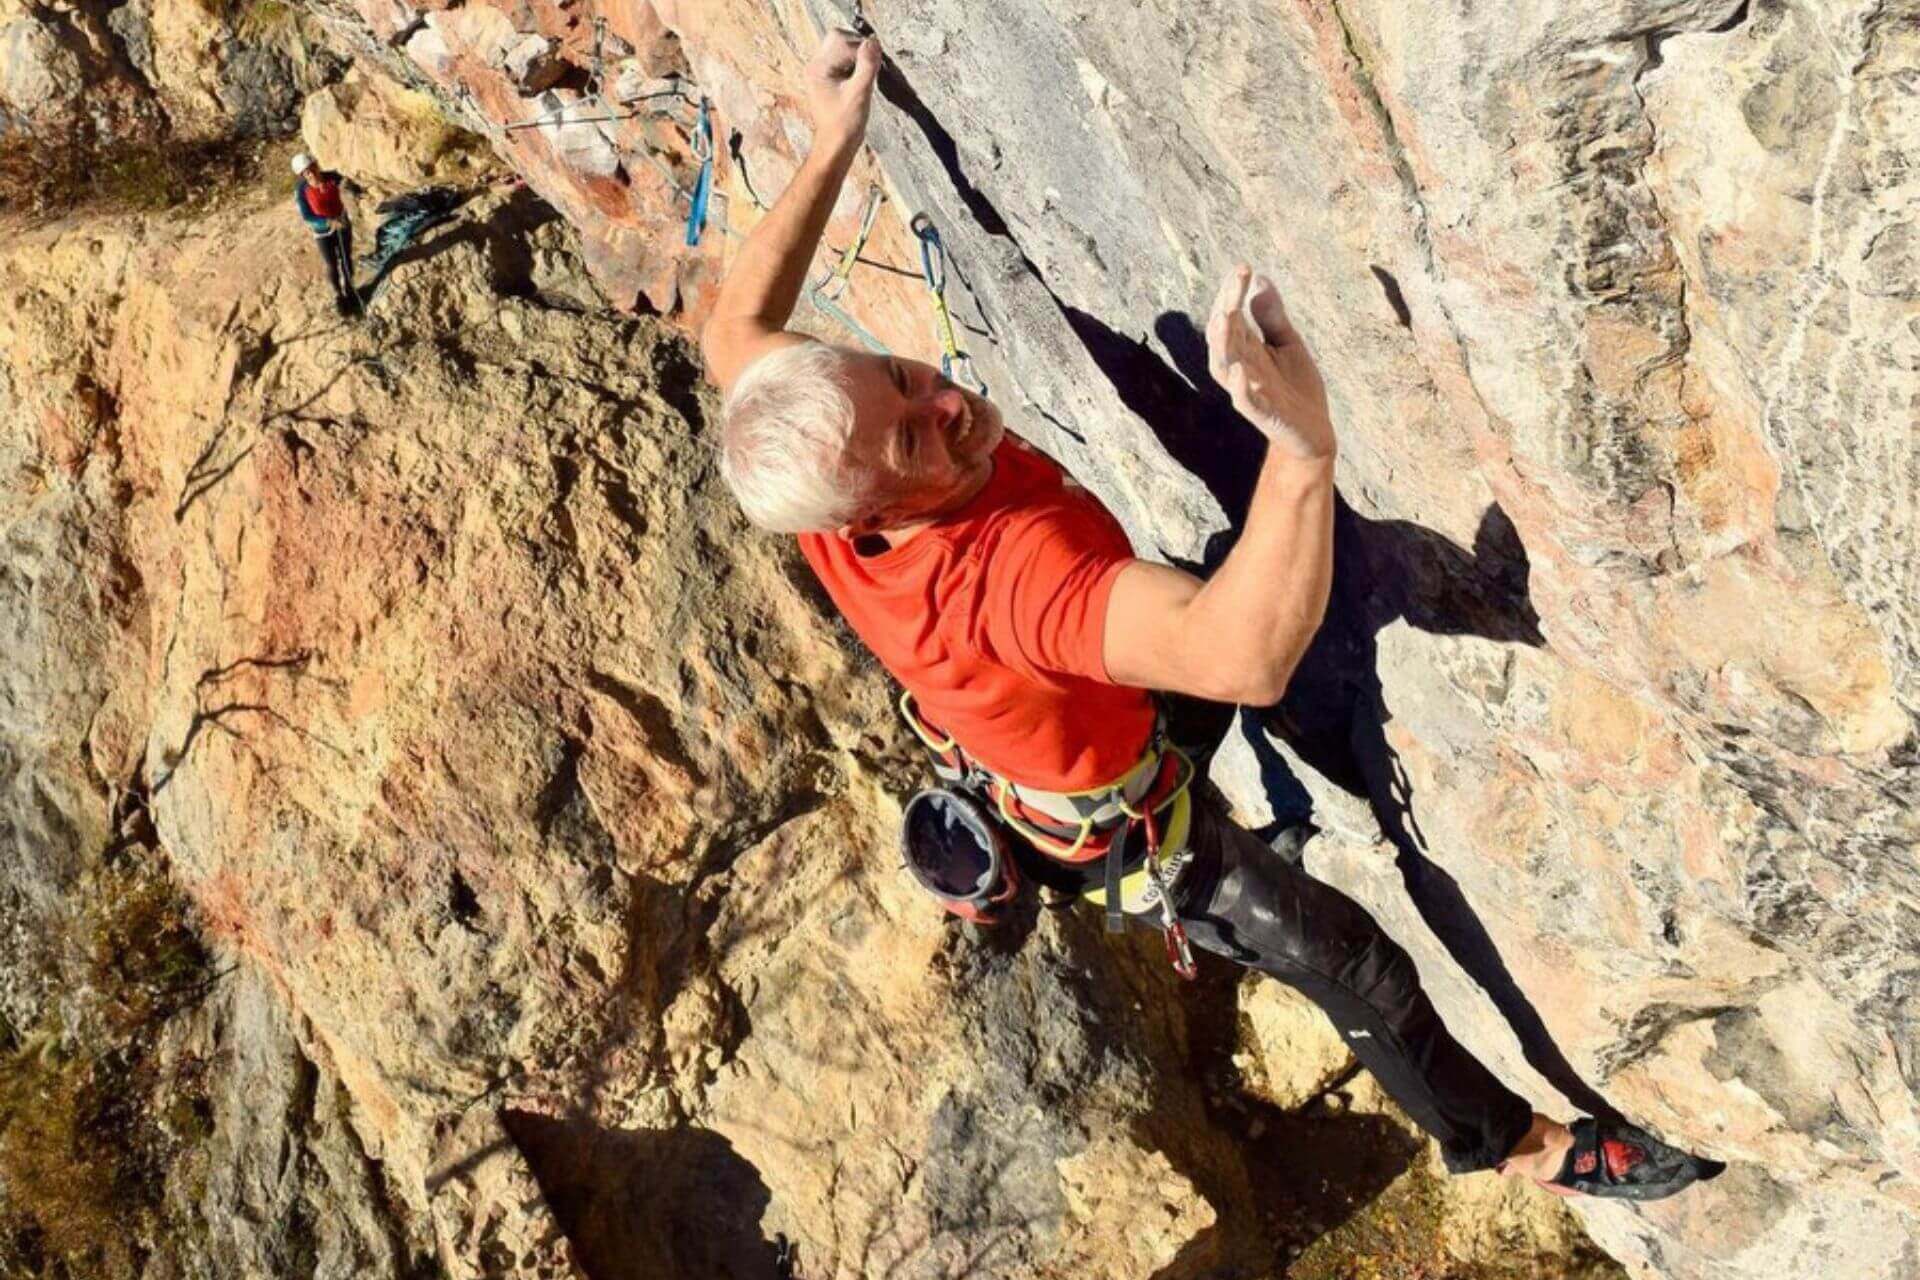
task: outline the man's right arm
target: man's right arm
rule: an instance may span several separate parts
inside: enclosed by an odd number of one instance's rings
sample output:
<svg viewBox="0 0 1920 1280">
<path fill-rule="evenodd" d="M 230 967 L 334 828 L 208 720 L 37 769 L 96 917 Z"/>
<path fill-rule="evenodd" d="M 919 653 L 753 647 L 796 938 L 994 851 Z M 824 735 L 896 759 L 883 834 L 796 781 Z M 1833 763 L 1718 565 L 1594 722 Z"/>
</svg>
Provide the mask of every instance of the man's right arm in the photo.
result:
<svg viewBox="0 0 1920 1280">
<path fill-rule="evenodd" d="M 1269 438 L 1268 450 L 1244 530 L 1224 563 L 1206 582 L 1179 570 L 1145 561 L 1132 562 L 1114 581 L 1105 621 L 1103 649 L 1108 677 L 1116 683 L 1173 691 L 1223 701 L 1262 705 L 1278 701 L 1323 618 L 1331 587 L 1335 440 L 1320 374 L 1270 280 L 1253 281 L 1243 266 L 1224 282 L 1208 327 L 1211 372 L 1228 390 L 1238 411 Z"/>
</svg>

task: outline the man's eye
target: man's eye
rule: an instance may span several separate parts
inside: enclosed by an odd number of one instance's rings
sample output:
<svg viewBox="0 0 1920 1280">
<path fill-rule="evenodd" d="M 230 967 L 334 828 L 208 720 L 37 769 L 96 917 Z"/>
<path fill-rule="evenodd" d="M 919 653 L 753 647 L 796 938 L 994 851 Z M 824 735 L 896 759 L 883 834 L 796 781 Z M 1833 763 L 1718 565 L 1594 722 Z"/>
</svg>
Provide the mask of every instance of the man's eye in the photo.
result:
<svg viewBox="0 0 1920 1280">
<path fill-rule="evenodd" d="M 889 367 L 893 383 L 902 396 L 910 396 L 909 380 L 904 366 L 896 361 L 891 361 Z"/>
</svg>

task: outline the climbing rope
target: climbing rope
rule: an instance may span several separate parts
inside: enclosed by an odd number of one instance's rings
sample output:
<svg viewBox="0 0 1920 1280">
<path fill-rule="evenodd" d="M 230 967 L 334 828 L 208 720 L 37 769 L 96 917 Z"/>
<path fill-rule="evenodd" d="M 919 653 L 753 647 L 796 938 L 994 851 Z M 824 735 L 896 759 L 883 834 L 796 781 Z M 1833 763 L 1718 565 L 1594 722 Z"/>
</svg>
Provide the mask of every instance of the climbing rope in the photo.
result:
<svg viewBox="0 0 1920 1280">
<path fill-rule="evenodd" d="M 703 95 L 696 99 L 680 86 L 676 75 L 672 87 L 616 99 L 607 98 L 605 91 L 604 19 L 594 19 L 594 44 L 586 91 L 576 100 L 525 120 L 503 124 L 502 131 L 622 121 L 638 117 L 647 122 L 664 117 L 686 129 L 694 158 L 701 164 L 694 186 L 689 190 L 655 152 L 650 142 L 642 150 L 643 157 L 661 175 L 669 189 L 689 203 L 685 241 L 688 246 L 697 246 L 710 219 L 711 202 L 726 196 L 714 190 L 714 142 L 710 99 Z M 696 111 L 692 122 L 684 122 L 672 108 L 682 104 Z M 569 113 L 598 103 L 602 114 L 578 115 Z M 725 235 L 738 235 L 724 218 L 714 220 Z M 749 192 L 758 207 L 764 207 L 749 186 Z"/>
<path fill-rule="evenodd" d="M 873 232 L 883 196 L 880 186 L 872 183 L 869 188 L 856 237 L 842 253 L 837 262 L 810 290 L 808 296 L 814 306 L 849 330 L 867 349 L 882 355 L 891 354 L 886 346 L 839 305 L 839 299 L 849 287 L 851 274 Z"/>
<path fill-rule="evenodd" d="M 691 247 L 699 244 L 704 229 L 713 192 L 714 170 L 714 145 L 710 101 L 704 95 L 700 101 L 698 121 L 691 139 L 693 155 L 700 161 L 701 167 L 692 192 L 686 229 L 685 244 Z"/>
<path fill-rule="evenodd" d="M 974 370 L 972 359 L 959 345 L 955 324 L 946 297 L 947 270 L 945 249 L 937 227 L 928 215 L 923 212 L 915 215 L 909 226 L 919 240 L 923 275 L 934 309 L 937 336 L 942 346 L 941 367 L 944 376 L 983 395 L 987 394 L 987 387 Z"/>
<path fill-rule="evenodd" d="M 505 124 L 504 131 L 543 126 L 554 123 L 567 124 L 585 122 L 577 119 L 567 119 L 565 113 L 573 106 L 593 102 L 605 104 L 604 89 L 604 44 L 605 24 L 603 18 L 596 16 L 593 22 L 592 64 L 588 76 L 587 89 L 577 103 L 564 104 L 527 120 Z"/>
</svg>

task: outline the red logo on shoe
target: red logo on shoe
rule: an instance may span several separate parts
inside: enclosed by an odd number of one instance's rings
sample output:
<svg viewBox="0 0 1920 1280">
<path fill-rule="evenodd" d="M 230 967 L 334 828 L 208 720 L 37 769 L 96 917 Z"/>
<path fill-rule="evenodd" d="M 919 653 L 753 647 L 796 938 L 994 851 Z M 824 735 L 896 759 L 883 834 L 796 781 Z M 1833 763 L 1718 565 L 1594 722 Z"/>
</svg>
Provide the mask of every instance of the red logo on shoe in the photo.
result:
<svg viewBox="0 0 1920 1280">
<path fill-rule="evenodd" d="M 1609 1140 L 1602 1144 L 1609 1175 L 1616 1179 L 1623 1177 L 1631 1170 L 1646 1159 L 1646 1153 L 1637 1146 L 1616 1140 Z"/>
<path fill-rule="evenodd" d="M 1598 1154 L 1590 1151 L 1576 1154 L 1573 1169 L 1575 1174 L 1581 1176 L 1590 1176 L 1596 1171 L 1598 1164 Z"/>
</svg>

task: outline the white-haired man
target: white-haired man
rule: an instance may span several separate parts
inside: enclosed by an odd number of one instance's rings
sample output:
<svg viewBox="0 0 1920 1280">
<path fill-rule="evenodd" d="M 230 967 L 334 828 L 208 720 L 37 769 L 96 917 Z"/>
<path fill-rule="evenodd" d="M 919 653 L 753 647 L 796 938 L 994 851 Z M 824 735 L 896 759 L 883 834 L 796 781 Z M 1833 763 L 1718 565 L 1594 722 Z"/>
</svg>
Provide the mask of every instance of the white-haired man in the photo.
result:
<svg viewBox="0 0 1920 1280">
<path fill-rule="evenodd" d="M 1670 1195 L 1713 1168 L 1616 1119 L 1559 1124 L 1537 1114 L 1451 1038 L 1422 990 L 1410 958 L 1356 905 L 1171 779 L 1150 689 L 1253 705 L 1277 701 L 1322 619 L 1330 587 L 1336 439 L 1320 374 L 1271 281 L 1238 267 L 1223 282 L 1207 328 L 1211 372 L 1270 443 L 1244 530 L 1229 557 L 1208 580 L 1135 557 L 1117 521 L 1048 459 L 1009 434 L 996 407 L 922 362 L 830 346 L 786 330 L 829 214 L 864 136 L 881 55 L 876 41 L 829 34 L 808 72 L 815 143 L 792 183 L 742 247 L 702 338 L 710 374 L 726 393 L 721 468 L 748 516 L 762 528 L 799 535 L 804 553 L 844 616 L 911 695 L 922 734 L 994 787 L 1002 816 L 1036 846 L 1049 879 L 1147 921 L 1162 900 L 1150 882 L 1136 894 L 1113 886 L 1139 882 L 1115 851 L 1140 828 L 1165 865 L 1166 900 L 1193 943 L 1284 980 L 1312 997 L 1408 1114 L 1436 1138 L 1455 1172 L 1498 1167 L 1566 1191 L 1645 1199 Z"/>
</svg>

